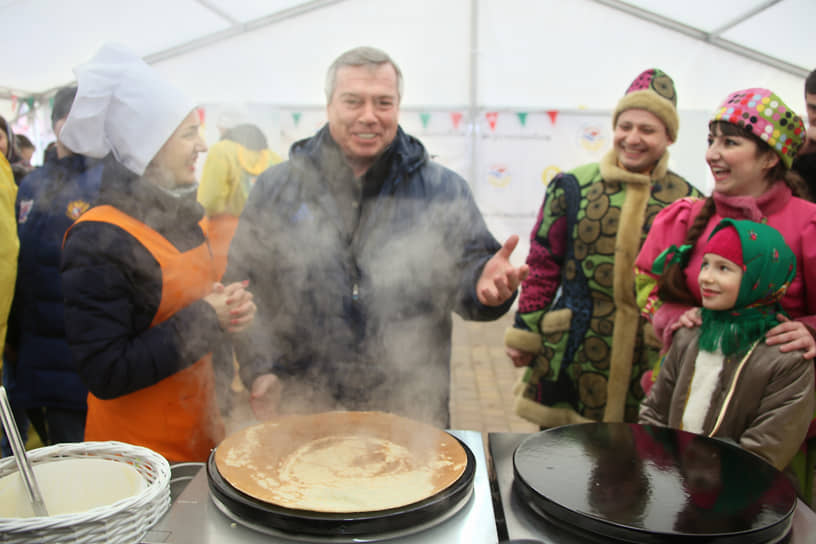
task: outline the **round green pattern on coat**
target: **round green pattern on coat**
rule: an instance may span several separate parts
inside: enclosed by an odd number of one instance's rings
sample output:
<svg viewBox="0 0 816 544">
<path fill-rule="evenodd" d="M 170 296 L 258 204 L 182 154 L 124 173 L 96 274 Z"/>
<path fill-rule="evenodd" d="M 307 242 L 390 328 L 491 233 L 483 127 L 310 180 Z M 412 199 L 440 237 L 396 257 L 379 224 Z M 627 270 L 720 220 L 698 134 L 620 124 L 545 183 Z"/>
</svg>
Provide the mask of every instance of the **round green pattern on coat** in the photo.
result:
<svg viewBox="0 0 816 544">
<path fill-rule="evenodd" d="M 585 217 L 580 220 L 577 227 L 580 239 L 586 244 L 589 245 L 593 243 L 600 235 L 600 221 L 594 220 Z M 592 247 L 588 249 L 592 252 Z"/>
<path fill-rule="evenodd" d="M 597 266 L 592 275 L 592 278 L 600 285 L 604 287 L 612 288 L 614 280 L 614 264 L 609 262 L 605 262 Z"/>
<path fill-rule="evenodd" d="M 592 318 L 590 321 L 590 330 L 594 331 L 597 334 L 603 336 L 612 336 L 614 324 L 613 321 L 609 319 L 597 318 Z"/>
</svg>

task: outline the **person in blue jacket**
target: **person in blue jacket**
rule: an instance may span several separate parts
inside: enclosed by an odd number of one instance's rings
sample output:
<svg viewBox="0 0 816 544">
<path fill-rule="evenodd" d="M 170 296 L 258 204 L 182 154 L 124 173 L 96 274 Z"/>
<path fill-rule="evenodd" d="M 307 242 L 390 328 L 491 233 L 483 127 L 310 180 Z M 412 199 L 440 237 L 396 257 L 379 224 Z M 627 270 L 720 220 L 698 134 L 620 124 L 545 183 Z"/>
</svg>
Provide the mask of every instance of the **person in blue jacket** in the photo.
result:
<svg viewBox="0 0 816 544">
<path fill-rule="evenodd" d="M 236 354 L 256 417 L 262 420 L 279 413 L 324 411 L 333 409 L 382 410 L 445 427 L 449 426 L 449 402 L 452 311 L 471 320 L 495 320 L 510 308 L 518 285 L 526 276 L 527 266 L 515 267 L 508 260 L 519 239 L 514 234 L 502 247 L 490 233 L 464 178 L 430 160 L 424 145 L 401 130 L 398 121 L 403 76 L 388 54 L 367 46 L 344 52 L 328 69 L 326 88 L 328 123 L 313 136 L 292 145 L 289 160 L 264 172 L 253 187 L 230 248 L 225 282 L 248 277 L 259 309 L 254 323 L 235 343 Z"/>
<path fill-rule="evenodd" d="M 6 343 L 7 347 L 3 377 L 19 428 L 27 429 L 29 419 L 44 444 L 82 441 L 85 427 L 87 389 L 78 375 L 66 340 L 63 313 L 63 295 L 60 273 L 61 248 L 65 231 L 94 201 L 99 190 L 102 169 L 99 162 L 71 152 L 58 137 L 77 91 L 77 87 L 64 87 L 55 96 L 51 116 L 53 131 L 57 135 L 56 152 L 45 164 L 25 177 L 20 185 L 16 202 L 16 211 L 20 244 L 17 280 Z M 4 455 L 11 455 L 4 437 L 2 446 Z"/>
</svg>

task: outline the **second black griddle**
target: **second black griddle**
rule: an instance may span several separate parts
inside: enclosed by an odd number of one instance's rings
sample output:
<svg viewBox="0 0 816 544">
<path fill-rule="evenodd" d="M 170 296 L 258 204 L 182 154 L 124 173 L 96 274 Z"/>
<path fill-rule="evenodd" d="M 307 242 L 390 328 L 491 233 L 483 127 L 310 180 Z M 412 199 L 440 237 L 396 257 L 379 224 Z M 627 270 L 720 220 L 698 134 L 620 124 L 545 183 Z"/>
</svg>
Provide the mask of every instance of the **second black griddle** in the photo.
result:
<svg viewBox="0 0 816 544">
<path fill-rule="evenodd" d="M 740 544 L 784 542 L 789 534 L 796 503 L 795 490 L 786 476 L 759 457 L 729 442 L 656 426 L 620 423 L 588 423 L 554 428 L 531 435 L 522 441 L 513 453 L 514 490 L 531 509 L 549 521 L 593 542 L 695 543 Z"/>
</svg>

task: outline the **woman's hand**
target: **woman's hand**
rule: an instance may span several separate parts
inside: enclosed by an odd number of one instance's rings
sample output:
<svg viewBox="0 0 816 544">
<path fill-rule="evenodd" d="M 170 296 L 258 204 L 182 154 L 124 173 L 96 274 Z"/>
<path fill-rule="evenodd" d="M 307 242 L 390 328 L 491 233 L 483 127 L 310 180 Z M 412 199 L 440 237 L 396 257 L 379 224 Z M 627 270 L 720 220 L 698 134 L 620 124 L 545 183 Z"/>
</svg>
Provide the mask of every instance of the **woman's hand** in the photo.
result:
<svg viewBox="0 0 816 544">
<path fill-rule="evenodd" d="M 215 311 L 221 328 L 230 333 L 236 333 L 241 332 L 248 328 L 254 318 L 257 308 L 252 300 L 253 295 L 245 288 L 249 285 L 247 281 L 231 283 L 225 286 L 220 283 L 214 285 L 212 293 L 202 299 L 211 305 Z"/>
<path fill-rule="evenodd" d="M 804 351 L 804 359 L 813 359 L 816 355 L 816 341 L 810 331 L 803 323 L 796 321 L 792 321 L 782 314 L 778 314 L 777 318 L 781 323 L 766 332 L 766 343 L 769 345 L 778 345 L 781 352 L 785 353 L 800 349 Z"/>
<path fill-rule="evenodd" d="M 691 328 L 702 325 L 702 321 L 700 308 L 696 307 L 688 310 L 681 315 L 675 322 L 671 324 L 670 329 L 672 333 L 682 327 Z"/>
<path fill-rule="evenodd" d="M 534 353 L 530 352 L 523 351 L 512 347 L 506 346 L 505 351 L 515 367 L 523 367 L 528 366 L 534 357 Z"/>
<path fill-rule="evenodd" d="M 276 375 L 270 373 L 258 376 L 253 382 L 250 393 L 250 404 L 254 413 L 256 418 L 260 421 L 266 421 L 275 417 L 278 413 L 282 389 L 282 384 Z"/>
</svg>

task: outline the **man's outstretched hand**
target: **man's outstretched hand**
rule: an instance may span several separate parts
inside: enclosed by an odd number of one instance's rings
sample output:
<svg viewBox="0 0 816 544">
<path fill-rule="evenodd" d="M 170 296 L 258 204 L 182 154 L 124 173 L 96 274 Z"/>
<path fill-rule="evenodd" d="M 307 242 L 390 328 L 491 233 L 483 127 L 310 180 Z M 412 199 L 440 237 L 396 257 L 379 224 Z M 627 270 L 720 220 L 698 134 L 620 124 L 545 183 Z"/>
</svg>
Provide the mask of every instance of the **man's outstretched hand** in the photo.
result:
<svg viewBox="0 0 816 544">
<path fill-rule="evenodd" d="M 511 235 L 495 255 L 487 262 L 477 283 L 476 288 L 479 301 L 486 306 L 499 306 L 510 298 L 529 273 L 529 267 L 525 264 L 515 268 L 510 261 L 510 257 L 517 245 L 519 240 L 518 235 Z"/>
</svg>

